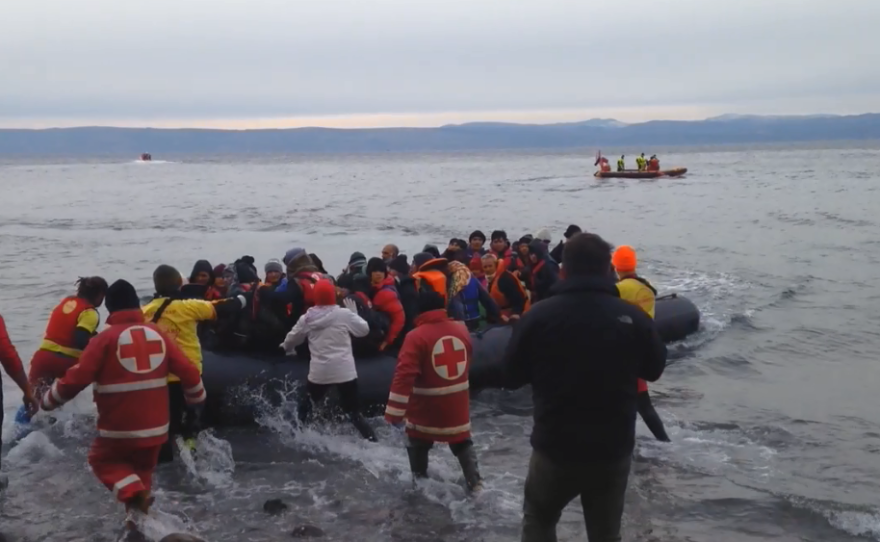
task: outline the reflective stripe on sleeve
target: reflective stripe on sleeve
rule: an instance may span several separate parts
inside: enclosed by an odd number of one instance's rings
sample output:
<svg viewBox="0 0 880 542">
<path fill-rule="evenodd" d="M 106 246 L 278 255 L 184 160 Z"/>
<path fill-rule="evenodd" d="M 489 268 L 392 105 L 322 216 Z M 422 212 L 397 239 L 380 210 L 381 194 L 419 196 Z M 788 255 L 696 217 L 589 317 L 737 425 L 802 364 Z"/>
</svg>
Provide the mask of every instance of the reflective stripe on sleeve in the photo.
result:
<svg viewBox="0 0 880 542">
<path fill-rule="evenodd" d="M 405 416 L 406 412 L 405 410 L 396 408 L 391 406 L 387 406 L 385 412 L 386 415 L 394 417 L 401 417 Z"/>
<path fill-rule="evenodd" d="M 409 403 L 409 397 L 392 392 L 389 392 L 389 401 L 405 404 Z"/>
<path fill-rule="evenodd" d="M 464 391 L 469 389 L 469 380 L 461 383 L 449 386 L 437 388 L 414 388 L 413 393 L 417 395 L 432 396 L 438 396 L 447 395 Z"/>
</svg>

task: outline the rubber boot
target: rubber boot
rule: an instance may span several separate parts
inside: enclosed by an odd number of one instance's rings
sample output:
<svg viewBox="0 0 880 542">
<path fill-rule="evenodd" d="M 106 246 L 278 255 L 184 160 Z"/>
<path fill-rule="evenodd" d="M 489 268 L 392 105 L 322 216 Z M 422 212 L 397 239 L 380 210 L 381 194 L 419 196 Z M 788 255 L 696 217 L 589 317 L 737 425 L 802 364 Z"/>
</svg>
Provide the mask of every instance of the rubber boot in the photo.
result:
<svg viewBox="0 0 880 542">
<path fill-rule="evenodd" d="M 416 479 L 424 479 L 428 477 L 427 472 L 429 460 L 429 449 L 422 447 L 406 447 L 412 473 L 414 478 L 414 484 Z"/>
<path fill-rule="evenodd" d="M 361 414 L 352 414 L 349 416 L 350 420 L 362 436 L 365 439 L 371 442 L 378 442 L 376 435 L 372 428 Z"/>
<path fill-rule="evenodd" d="M 139 541 L 143 535 L 138 529 L 136 518 L 140 515 L 148 515 L 149 511 L 155 500 L 151 495 L 149 491 L 141 491 L 125 503 L 126 513 L 127 514 L 125 524 L 126 529 L 129 533 L 129 537 L 125 540 Z"/>
<path fill-rule="evenodd" d="M 472 492 L 476 492 L 482 490 L 482 479 L 479 472 L 479 468 L 477 456 L 473 446 L 468 446 L 456 456 L 462 469 L 468 490 Z"/>
</svg>

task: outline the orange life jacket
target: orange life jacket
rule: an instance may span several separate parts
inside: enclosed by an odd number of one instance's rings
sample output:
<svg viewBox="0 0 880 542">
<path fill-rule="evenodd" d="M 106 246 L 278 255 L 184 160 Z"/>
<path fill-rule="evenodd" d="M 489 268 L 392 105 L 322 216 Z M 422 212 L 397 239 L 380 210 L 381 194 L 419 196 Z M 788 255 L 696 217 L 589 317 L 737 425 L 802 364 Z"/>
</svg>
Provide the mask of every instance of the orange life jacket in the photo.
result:
<svg viewBox="0 0 880 542">
<path fill-rule="evenodd" d="M 430 269 L 423 271 L 419 271 L 413 274 L 417 292 L 420 291 L 423 285 L 430 287 L 434 291 L 441 295 L 448 306 L 449 301 L 448 296 L 448 281 L 445 273 L 437 269 Z M 434 259 L 427 262 L 421 266 L 422 268 L 444 261 L 443 259 Z"/>
<path fill-rule="evenodd" d="M 511 306 L 509 301 L 504 294 L 498 287 L 500 277 L 505 273 L 513 280 L 522 296 L 525 301 L 523 313 L 529 310 L 531 305 L 529 297 L 521 282 L 513 275 L 508 271 L 503 263 L 500 263 L 490 289 L 490 295 L 496 303 L 503 314 L 509 316 L 511 312 Z"/>
<path fill-rule="evenodd" d="M 48 342 L 61 347 L 62 352 L 73 357 L 78 357 L 81 352 L 75 345 L 75 332 L 80 315 L 87 310 L 95 310 L 94 306 L 83 298 L 71 296 L 62 300 L 51 313 L 48 322 L 43 341 L 44 345 Z M 53 350 L 53 348 L 45 348 Z"/>
</svg>

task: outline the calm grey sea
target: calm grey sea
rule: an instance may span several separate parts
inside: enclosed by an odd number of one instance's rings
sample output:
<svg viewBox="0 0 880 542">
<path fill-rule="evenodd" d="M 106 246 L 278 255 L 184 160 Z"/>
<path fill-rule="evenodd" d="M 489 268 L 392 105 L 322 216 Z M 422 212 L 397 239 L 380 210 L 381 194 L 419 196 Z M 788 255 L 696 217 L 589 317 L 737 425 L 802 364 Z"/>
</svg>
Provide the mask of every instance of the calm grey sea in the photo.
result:
<svg viewBox="0 0 880 542">
<path fill-rule="evenodd" d="M 0 160 L 0 310 L 21 353 L 28 359 L 38 344 L 48 313 L 80 275 L 101 274 L 109 280 L 126 277 L 147 295 L 154 266 L 168 262 L 187 274 L 197 258 L 220 264 L 249 253 L 262 263 L 296 245 L 318 254 L 331 272 L 339 272 L 353 250 L 377 256 L 383 244 L 394 241 L 412 256 L 426 241 L 441 243 L 474 230 L 504 229 L 514 237 L 549 226 L 557 239 L 570 222 L 639 250 L 644 274 L 664 289 L 689 295 L 703 310 L 702 331 L 672 348 L 674 361 L 652 392 L 674 442 L 656 444 L 641 423 L 626 517 L 625 540 L 822 541 L 880 540 L 880 430 L 878 414 L 880 339 L 880 145 L 860 147 L 680 150 L 661 155 L 663 165 L 691 168 L 686 178 L 651 181 L 594 180 L 592 152 L 230 157 L 154 156 L 156 163 L 135 163 L 132 157 Z M 477 398 L 472 415 L 487 488 L 478 498 L 465 497 L 453 458 L 443 449 L 433 455 L 434 479 L 412 491 L 401 439 L 376 421 L 383 442 L 368 446 L 343 425 L 295 432 L 282 409 L 265 411 L 259 429 L 223 430 L 203 438 L 199 462 L 162 467 L 157 475 L 157 517 L 147 528 L 154 537 L 183 527 L 212 541 L 285 541 L 295 526 L 307 523 L 324 528 L 326 541 L 505 541 L 517 539 L 531 419 L 529 394 L 492 391 Z M 110 541 L 119 533 L 120 508 L 90 474 L 85 457 L 95 422 L 88 392 L 48 426 L 13 447 L 4 443 L 4 465 L 12 485 L 0 499 L 0 530 L 10 541 Z M 586 539 L 578 506 L 571 506 L 559 526 L 560 540 Z M 261 510 L 267 498 L 282 498 L 292 507 L 286 515 L 269 518 Z M 19 399 L 7 377 L 4 384 L 7 431 Z"/>
</svg>

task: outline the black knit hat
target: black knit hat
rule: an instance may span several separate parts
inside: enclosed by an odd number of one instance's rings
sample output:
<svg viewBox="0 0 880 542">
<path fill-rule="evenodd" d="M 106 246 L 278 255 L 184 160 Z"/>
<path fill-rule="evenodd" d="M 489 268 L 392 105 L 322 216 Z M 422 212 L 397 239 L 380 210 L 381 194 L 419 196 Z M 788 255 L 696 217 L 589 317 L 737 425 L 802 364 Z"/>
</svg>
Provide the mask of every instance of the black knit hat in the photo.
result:
<svg viewBox="0 0 880 542">
<path fill-rule="evenodd" d="M 422 313 L 434 310 L 445 309 L 445 302 L 442 296 L 438 293 L 432 290 L 425 289 L 419 292 L 418 305 L 419 313 Z"/>
<path fill-rule="evenodd" d="M 408 260 L 406 255 L 399 255 L 395 258 L 388 264 L 388 268 L 402 275 L 406 275 L 409 273 L 410 267 Z"/>
<path fill-rule="evenodd" d="M 134 287 L 127 281 L 121 279 L 114 282 L 108 289 L 105 298 L 105 304 L 109 312 L 113 313 L 118 311 L 136 309 L 140 308 L 140 300 Z"/>
<path fill-rule="evenodd" d="M 387 273 L 387 266 L 383 259 L 376 257 L 372 257 L 368 262 L 366 268 L 366 272 L 368 276 L 375 272 L 380 272 Z"/>
<path fill-rule="evenodd" d="M 427 262 L 438 257 L 428 252 L 422 252 L 417 254 L 413 258 L 413 263 L 418 269 Z"/>
<path fill-rule="evenodd" d="M 431 255 L 435 258 L 440 258 L 440 252 L 437 246 L 431 244 L 427 244 L 422 248 L 422 253 L 427 253 Z M 415 255 L 414 260 L 415 262 Z"/>
<path fill-rule="evenodd" d="M 491 235 L 491 241 L 500 240 L 498 239 L 507 241 L 507 235 L 505 231 L 503 230 L 494 230 Z"/>
<path fill-rule="evenodd" d="M 574 235 L 582 232 L 581 228 L 579 226 L 572 224 L 573 225 L 569 225 L 564 234 L 565 239 L 569 239 Z"/>
<path fill-rule="evenodd" d="M 470 241 L 476 238 L 477 239 L 481 239 L 485 244 L 486 238 L 485 234 L 481 231 L 479 230 L 475 230 L 475 231 L 471 233 L 468 239 Z"/>
</svg>

